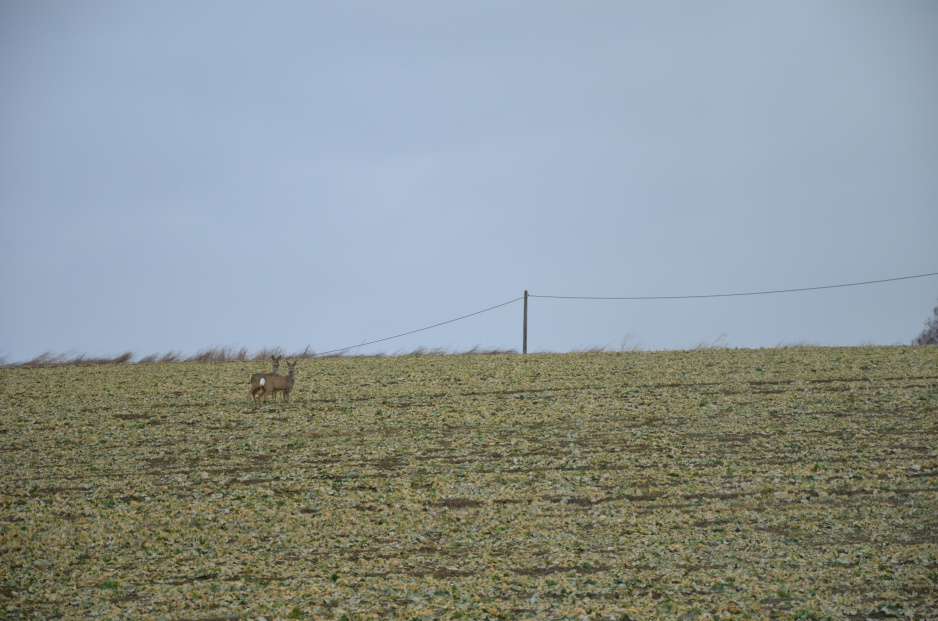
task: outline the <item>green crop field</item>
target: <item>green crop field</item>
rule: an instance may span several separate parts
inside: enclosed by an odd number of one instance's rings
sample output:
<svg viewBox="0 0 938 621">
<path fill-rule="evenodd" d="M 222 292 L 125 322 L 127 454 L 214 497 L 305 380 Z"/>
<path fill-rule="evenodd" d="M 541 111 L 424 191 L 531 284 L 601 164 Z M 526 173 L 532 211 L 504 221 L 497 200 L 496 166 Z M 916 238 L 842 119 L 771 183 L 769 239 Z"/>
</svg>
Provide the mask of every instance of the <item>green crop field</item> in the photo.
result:
<svg viewBox="0 0 938 621">
<path fill-rule="evenodd" d="M 269 368 L 257 362 L 131 364 L 0 368 L 0 617 L 14 619 L 401 619 L 566 618 L 577 619 L 740 618 L 827 619 L 938 618 L 938 347 L 927 346 L 422 357 L 301 359 L 291 402 L 254 407 L 248 396 L 250 373 Z"/>
</svg>

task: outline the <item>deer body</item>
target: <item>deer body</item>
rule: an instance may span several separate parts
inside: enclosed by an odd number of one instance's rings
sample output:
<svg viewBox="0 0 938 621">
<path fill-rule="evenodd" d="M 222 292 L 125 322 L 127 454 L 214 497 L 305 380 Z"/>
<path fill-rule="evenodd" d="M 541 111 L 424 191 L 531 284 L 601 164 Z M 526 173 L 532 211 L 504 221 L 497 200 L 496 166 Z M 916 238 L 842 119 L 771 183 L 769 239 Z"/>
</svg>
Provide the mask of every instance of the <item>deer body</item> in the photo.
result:
<svg viewBox="0 0 938 621">
<path fill-rule="evenodd" d="M 273 394 L 277 391 L 283 391 L 283 401 L 288 403 L 290 392 L 292 391 L 295 381 L 295 368 L 298 361 L 288 362 L 288 376 L 278 376 L 268 375 L 260 378 L 259 383 L 262 389 L 261 398 L 265 398 Z"/>
<path fill-rule="evenodd" d="M 273 363 L 273 373 L 256 373 L 252 374 L 250 379 L 251 385 L 250 395 L 254 398 L 256 404 L 258 399 L 258 393 L 262 391 L 263 387 L 262 378 L 265 378 L 269 376 L 279 376 L 280 372 L 279 371 L 281 356 L 271 356 Z"/>
</svg>

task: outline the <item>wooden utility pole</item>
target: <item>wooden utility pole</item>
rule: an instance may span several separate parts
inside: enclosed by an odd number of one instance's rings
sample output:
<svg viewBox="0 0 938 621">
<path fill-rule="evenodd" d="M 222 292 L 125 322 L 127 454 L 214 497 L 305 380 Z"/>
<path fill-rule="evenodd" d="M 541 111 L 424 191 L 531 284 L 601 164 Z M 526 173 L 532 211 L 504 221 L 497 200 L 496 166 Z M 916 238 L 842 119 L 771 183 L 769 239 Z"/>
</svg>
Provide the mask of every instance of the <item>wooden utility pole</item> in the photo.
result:
<svg viewBox="0 0 938 621">
<path fill-rule="evenodd" d="M 527 354 L 527 328 L 528 306 L 528 292 L 526 289 L 524 292 L 524 305 L 523 328 L 523 354 Z"/>
</svg>

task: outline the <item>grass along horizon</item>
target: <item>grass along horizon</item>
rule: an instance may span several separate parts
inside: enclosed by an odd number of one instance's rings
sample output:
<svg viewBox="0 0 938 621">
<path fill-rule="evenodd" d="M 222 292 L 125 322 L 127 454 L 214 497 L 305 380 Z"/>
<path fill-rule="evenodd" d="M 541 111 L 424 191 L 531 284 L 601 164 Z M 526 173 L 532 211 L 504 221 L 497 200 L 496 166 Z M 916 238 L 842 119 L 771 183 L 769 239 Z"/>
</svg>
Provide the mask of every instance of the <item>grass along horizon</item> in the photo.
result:
<svg viewBox="0 0 938 621">
<path fill-rule="evenodd" d="M 582 618 L 607 619 L 708 618 L 859 619 L 902 615 L 927 619 L 938 607 L 938 348 L 906 346 L 464 356 L 342 357 L 300 360 L 291 402 L 252 409 L 248 378 L 261 362 L 19 367 L 0 368 L 0 605 L 8 618 L 236 618 L 363 619 Z"/>
<path fill-rule="evenodd" d="M 190 355 L 174 350 L 137 357 L 136 351 L 128 350 L 120 354 L 95 356 L 71 351 L 63 353 L 44 352 L 27 360 L 16 362 L 7 361 L 6 357 L 0 356 L 0 368 L 13 367 L 43 367 L 52 366 L 173 363 L 192 362 L 209 363 L 243 361 L 265 361 L 274 356 L 293 359 L 332 358 L 336 357 L 365 358 L 518 354 L 519 350 L 512 348 L 475 346 L 463 350 L 440 346 L 434 347 L 419 346 L 411 350 L 399 349 L 392 352 L 356 353 L 357 347 L 320 354 L 310 346 L 288 353 L 285 347 L 263 347 L 251 353 L 247 347 L 214 346 L 203 348 Z M 627 334 L 618 346 L 600 345 L 575 347 L 568 352 L 559 352 L 541 349 L 530 352 L 537 354 L 655 352 L 735 349 L 754 350 L 787 348 L 904 347 L 904 344 L 878 345 L 866 342 L 855 345 L 824 345 L 809 341 L 782 341 L 774 346 L 753 348 L 737 348 L 728 344 L 724 334 L 711 341 L 702 340 L 687 348 L 669 349 L 648 349 L 631 334 Z"/>
<path fill-rule="evenodd" d="M 82 365 L 133 364 L 174 363 L 191 362 L 209 363 L 243 361 L 265 361 L 274 356 L 292 359 L 301 359 L 343 357 L 437 356 L 460 355 L 492 355 L 517 353 L 517 350 L 504 348 L 484 347 L 477 345 L 465 350 L 454 350 L 442 347 L 430 348 L 421 345 L 410 351 L 398 350 L 393 353 L 378 352 L 370 354 L 362 354 L 354 353 L 355 347 L 339 351 L 322 354 L 316 353 L 309 345 L 305 349 L 288 353 L 284 347 L 264 347 L 252 353 L 245 347 L 237 348 L 216 346 L 200 349 L 195 354 L 189 355 L 173 350 L 163 354 L 149 354 L 136 359 L 136 353 L 131 350 L 115 355 L 92 356 L 70 352 L 57 354 L 50 352 L 45 352 L 28 360 L 19 362 L 6 362 L 4 358 L 0 358 L 0 368 L 18 366 L 31 367 Z"/>
</svg>

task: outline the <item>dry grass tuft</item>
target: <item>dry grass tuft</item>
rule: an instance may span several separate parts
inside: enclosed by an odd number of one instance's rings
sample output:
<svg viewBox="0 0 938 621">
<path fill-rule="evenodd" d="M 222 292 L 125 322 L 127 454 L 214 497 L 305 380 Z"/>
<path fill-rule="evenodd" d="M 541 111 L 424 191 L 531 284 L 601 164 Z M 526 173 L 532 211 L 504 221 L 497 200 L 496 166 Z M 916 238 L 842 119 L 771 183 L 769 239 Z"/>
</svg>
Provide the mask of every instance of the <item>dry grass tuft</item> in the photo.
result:
<svg viewBox="0 0 938 621">
<path fill-rule="evenodd" d="M 821 347 L 820 343 L 803 340 L 804 341 L 781 341 L 774 347 L 777 349 L 793 348 L 816 347 Z"/>
<path fill-rule="evenodd" d="M 602 345 L 596 345 L 592 346 L 583 346 L 572 349 L 570 353 L 582 354 L 585 353 L 603 353 L 607 351 L 607 347 Z"/>
<path fill-rule="evenodd" d="M 292 360 L 301 359 L 307 359 L 316 358 L 317 356 L 315 352 L 311 347 L 312 346 L 307 345 L 304 350 L 295 352 L 290 354 L 287 358 Z"/>
<path fill-rule="evenodd" d="M 455 355 L 480 355 L 484 356 L 517 354 L 518 350 L 510 348 L 484 348 L 478 345 L 476 345 L 469 349 Z"/>
<path fill-rule="evenodd" d="M 217 362 L 226 362 L 233 359 L 233 349 L 230 347 L 211 347 L 199 351 L 193 356 L 185 360 L 188 362 L 214 363 Z"/>
<path fill-rule="evenodd" d="M 717 338 L 710 342 L 702 341 L 690 349 L 694 351 L 713 350 L 724 350 L 730 348 L 726 340 L 726 333 L 719 335 Z"/>
<path fill-rule="evenodd" d="M 401 355 L 413 357 L 434 356 L 444 356 L 448 354 L 448 352 L 444 347 L 428 348 L 421 346 L 407 353 Z"/>
<path fill-rule="evenodd" d="M 27 361 L 18 365 L 4 365 L 7 366 L 21 366 L 31 368 L 61 366 L 80 366 L 114 364 L 124 364 L 132 362 L 134 354 L 130 350 L 121 354 L 109 357 L 87 357 L 83 354 L 53 354 L 50 352 L 46 352 Z"/>
<path fill-rule="evenodd" d="M 645 350 L 641 342 L 637 340 L 637 333 L 633 332 L 628 332 L 622 339 L 620 343 L 619 352 L 640 352 Z"/>
<path fill-rule="evenodd" d="M 270 359 L 272 357 L 283 357 L 284 353 L 284 349 L 281 347 L 264 347 L 257 351 L 250 359 L 254 361 L 262 361 Z"/>
<path fill-rule="evenodd" d="M 159 358 L 158 362 L 163 363 L 176 363 L 182 361 L 182 357 L 181 353 L 171 350 Z"/>
</svg>

